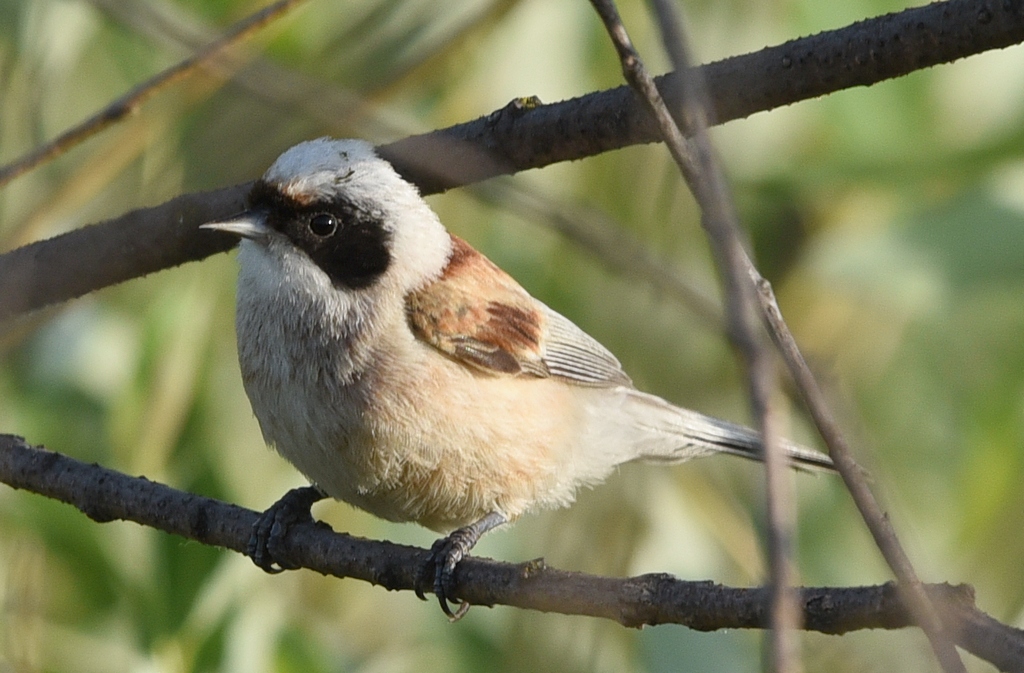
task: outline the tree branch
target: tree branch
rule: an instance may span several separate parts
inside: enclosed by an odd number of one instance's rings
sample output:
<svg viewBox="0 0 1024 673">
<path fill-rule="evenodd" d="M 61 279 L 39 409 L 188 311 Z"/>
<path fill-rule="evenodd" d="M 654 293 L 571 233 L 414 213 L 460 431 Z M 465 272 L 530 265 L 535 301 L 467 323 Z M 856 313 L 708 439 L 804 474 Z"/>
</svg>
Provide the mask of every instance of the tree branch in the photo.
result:
<svg viewBox="0 0 1024 673">
<path fill-rule="evenodd" d="M 718 124 L 857 86 L 866 86 L 992 49 L 1002 48 L 1024 41 L 1024 4 L 1019 0 L 948 0 L 871 19 L 698 67 L 707 86 L 711 124 Z M 381 153 L 399 168 L 399 172 L 428 194 L 506 174 L 583 158 L 633 145 L 662 141 L 659 130 L 638 96 L 625 86 L 548 105 L 511 106 L 476 120 L 380 147 Z M 682 109 L 683 93 L 680 78 L 674 74 L 654 78 L 670 109 Z"/>
<path fill-rule="evenodd" d="M 873 83 L 1024 40 L 1024 4 L 1019 0 L 951 0 L 873 19 L 700 67 L 708 89 L 715 122 L 720 123 L 843 89 Z M 520 100 L 484 118 L 382 146 L 379 151 L 426 194 L 494 177 L 659 139 L 658 130 L 627 86 L 549 105 Z M 0 255 L 0 322 L 44 306 L 67 300 L 107 286 L 227 250 L 235 243 L 230 238 L 196 230 L 201 223 L 235 214 L 241 208 L 248 185 L 239 185 L 212 192 L 183 195 L 163 205 L 137 211 Z M 677 110 L 681 100 L 678 84 L 670 75 L 658 82 L 670 106 Z"/>
<path fill-rule="evenodd" d="M 766 588 L 730 588 L 707 581 L 684 581 L 665 574 L 649 574 L 625 579 L 601 577 L 549 568 L 542 559 L 514 565 L 471 556 L 458 565 L 455 578 L 458 595 L 476 605 L 505 605 L 548 612 L 606 618 L 630 627 L 672 623 L 703 631 L 768 627 L 768 593 Z M 258 512 L 178 490 L 26 444 L 24 438 L 0 434 L 0 482 L 68 503 L 98 522 L 131 521 L 210 545 L 243 553 Z M 322 574 L 363 580 L 394 591 L 414 589 L 428 550 L 336 533 L 323 524 L 293 525 L 283 543 L 287 561 Z M 799 602 L 804 614 L 804 629 L 829 634 L 841 634 L 860 629 L 895 629 L 913 626 L 891 583 L 877 586 L 800 588 Z M 1024 671 L 1024 632 L 1002 624 L 977 609 L 970 586 L 927 585 L 930 596 L 941 609 L 957 645 L 1005 671 Z"/>
<path fill-rule="evenodd" d="M 0 256 L 0 324 L 18 315 L 55 303 L 82 296 L 96 290 L 228 250 L 236 243 L 227 236 L 212 236 L 197 229 L 200 224 L 220 219 L 243 210 L 250 185 L 243 184 L 214 191 L 181 195 L 159 206 L 132 211 L 122 216 L 21 247 Z"/>
</svg>

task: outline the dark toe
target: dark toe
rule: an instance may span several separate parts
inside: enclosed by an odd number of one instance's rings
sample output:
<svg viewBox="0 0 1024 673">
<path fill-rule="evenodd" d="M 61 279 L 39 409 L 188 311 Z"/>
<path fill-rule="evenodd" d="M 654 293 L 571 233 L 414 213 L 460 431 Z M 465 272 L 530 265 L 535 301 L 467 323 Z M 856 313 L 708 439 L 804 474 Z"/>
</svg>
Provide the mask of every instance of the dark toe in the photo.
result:
<svg viewBox="0 0 1024 673">
<path fill-rule="evenodd" d="M 313 521 L 310 511 L 312 504 L 325 497 L 319 490 L 311 486 L 291 490 L 259 516 L 253 527 L 246 549 L 246 553 L 258 567 L 269 573 L 274 574 L 289 569 L 300 567 L 284 559 L 286 555 L 284 542 L 290 527 L 302 523 L 309 523 Z"/>
<path fill-rule="evenodd" d="M 275 566 L 272 554 L 268 549 L 275 520 L 275 514 L 273 507 L 260 515 L 253 525 L 246 549 L 246 555 L 250 557 L 256 565 L 268 573 L 272 574 L 281 572 L 283 568 Z"/>
<path fill-rule="evenodd" d="M 456 601 L 454 587 L 454 578 L 455 570 L 459 563 L 463 559 L 475 540 L 465 534 L 464 529 L 459 529 L 447 537 L 437 540 L 432 547 L 429 559 L 423 570 L 433 575 L 433 590 L 444 613 L 453 621 L 460 619 L 469 609 L 469 604 L 463 601 Z M 454 612 L 451 607 L 456 602 L 458 606 Z"/>
<path fill-rule="evenodd" d="M 432 576 L 434 592 L 438 599 L 442 609 L 451 621 L 457 621 L 467 612 L 470 606 L 466 601 L 460 601 L 456 611 L 452 612 L 449 603 L 454 602 L 454 574 L 457 566 L 474 546 L 483 534 L 497 526 L 508 522 L 507 517 L 499 512 L 491 512 L 470 525 L 457 529 L 447 536 L 436 541 L 432 546 L 426 562 L 422 568 L 416 590 L 417 596 L 424 598 L 423 589 Z"/>
<path fill-rule="evenodd" d="M 439 542 L 443 543 L 435 559 L 434 592 L 444 613 L 453 621 L 464 614 L 468 607 L 467 603 L 460 603 L 456 613 L 452 612 L 449 603 L 453 601 L 454 594 L 454 572 L 457 565 L 462 559 L 464 554 L 457 546 L 451 543 L 451 538 L 446 538 Z"/>
</svg>

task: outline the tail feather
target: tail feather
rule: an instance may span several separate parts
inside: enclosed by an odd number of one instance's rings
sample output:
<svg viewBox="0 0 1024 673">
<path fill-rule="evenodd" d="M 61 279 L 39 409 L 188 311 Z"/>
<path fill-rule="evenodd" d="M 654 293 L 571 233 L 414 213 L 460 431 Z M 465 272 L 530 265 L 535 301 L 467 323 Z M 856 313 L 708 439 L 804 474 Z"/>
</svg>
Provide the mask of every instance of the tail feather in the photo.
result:
<svg viewBox="0 0 1024 673">
<path fill-rule="evenodd" d="M 646 460 L 682 461 L 718 452 L 730 454 L 753 460 L 763 460 L 763 446 L 760 434 L 749 428 L 711 417 L 672 405 L 658 397 L 630 389 L 626 403 L 626 410 L 632 418 L 634 426 L 649 431 L 636 443 L 637 459 Z M 836 471 L 833 462 L 826 454 L 782 439 L 782 447 L 795 469 L 832 472 Z"/>
</svg>

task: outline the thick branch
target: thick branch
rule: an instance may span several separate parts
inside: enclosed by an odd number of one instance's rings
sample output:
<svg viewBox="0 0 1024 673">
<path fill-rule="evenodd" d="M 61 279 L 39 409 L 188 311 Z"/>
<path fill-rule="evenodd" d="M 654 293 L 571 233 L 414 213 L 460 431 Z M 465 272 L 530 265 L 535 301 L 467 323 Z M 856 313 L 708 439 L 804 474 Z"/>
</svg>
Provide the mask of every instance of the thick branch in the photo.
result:
<svg viewBox="0 0 1024 673">
<path fill-rule="evenodd" d="M 87 294 L 95 290 L 225 251 L 238 242 L 227 236 L 202 235 L 197 226 L 243 210 L 249 185 L 243 184 L 215 191 L 182 195 L 154 208 L 137 210 L 107 221 L 22 247 L 0 256 L 0 324 L 19 314 Z"/>
<path fill-rule="evenodd" d="M 855 86 L 866 85 L 1024 40 L 1024 6 L 1021 0 L 952 0 L 877 18 L 701 67 L 717 123 Z M 517 171 L 590 156 L 614 149 L 658 140 L 658 132 L 638 100 L 626 86 L 551 105 L 522 101 L 478 120 L 382 146 L 379 150 L 427 194 Z M 195 229 L 203 222 L 232 215 L 240 208 L 245 189 L 244 184 L 208 193 L 183 195 L 163 205 L 138 211 L 5 254 L 0 259 L 0 323 L 25 312 L 83 295 L 93 290 L 227 250 L 233 241 Z M 680 94 L 670 80 L 663 88 L 670 105 L 679 107 Z"/>
<path fill-rule="evenodd" d="M 688 582 L 660 573 L 624 579 L 600 577 L 549 568 L 540 560 L 515 565 L 472 557 L 462 561 L 456 573 L 457 594 L 476 605 L 506 605 L 529 609 L 611 619 L 629 627 L 673 623 L 704 631 L 768 627 L 768 594 L 765 588 L 729 588 L 710 582 Z M 207 544 L 243 552 L 257 512 L 86 463 L 27 444 L 21 437 L 0 434 L 0 480 L 13 488 L 28 490 L 73 505 L 95 521 L 128 520 Z M 393 590 L 412 590 L 428 552 L 418 548 L 363 539 L 331 531 L 326 525 L 293 526 L 284 543 L 289 561 L 322 574 L 360 579 Z M 912 625 L 891 583 L 878 586 L 838 588 L 805 588 L 798 591 L 806 630 L 839 635 L 853 630 L 902 628 Z M 946 617 L 958 645 L 1006 671 L 1024 671 L 1024 631 L 1005 626 L 976 609 L 970 586 L 929 585 L 929 592 Z"/>
<path fill-rule="evenodd" d="M 707 87 L 712 123 L 718 124 L 856 86 L 865 86 L 986 51 L 1016 44 L 1024 40 L 1024 3 L 1018 0 L 950 0 L 862 21 L 840 28 L 699 67 L 700 75 Z M 505 174 L 586 157 L 627 146 L 661 141 L 660 131 L 639 98 L 626 86 L 549 105 L 510 107 L 477 120 L 383 146 L 380 151 L 427 194 Z M 671 75 L 655 78 L 671 109 L 681 110 L 684 95 L 679 79 Z M 481 150 L 490 160 L 481 160 Z"/>
</svg>

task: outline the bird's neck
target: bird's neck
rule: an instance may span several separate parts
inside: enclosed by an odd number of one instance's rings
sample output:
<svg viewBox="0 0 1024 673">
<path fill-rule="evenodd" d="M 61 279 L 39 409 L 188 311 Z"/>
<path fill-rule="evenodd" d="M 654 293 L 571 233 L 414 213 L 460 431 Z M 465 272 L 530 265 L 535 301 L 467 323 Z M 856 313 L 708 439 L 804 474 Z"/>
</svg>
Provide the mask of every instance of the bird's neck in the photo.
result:
<svg viewBox="0 0 1024 673">
<path fill-rule="evenodd" d="M 341 382 L 353 379 L 372 359 L 383 337 L 400 321 L 404 322 L 404 298 L 386 288 L 376 287 L 358 291 L 338 290 L 307 266 L 282 265 L 264 256 L 264 251 L 243 247 L 238 290 L 236 323 L 240 359 L 244 367 L 278 370 L 280 375 L 305 379 L 325 377 Z"/>
</svg>

